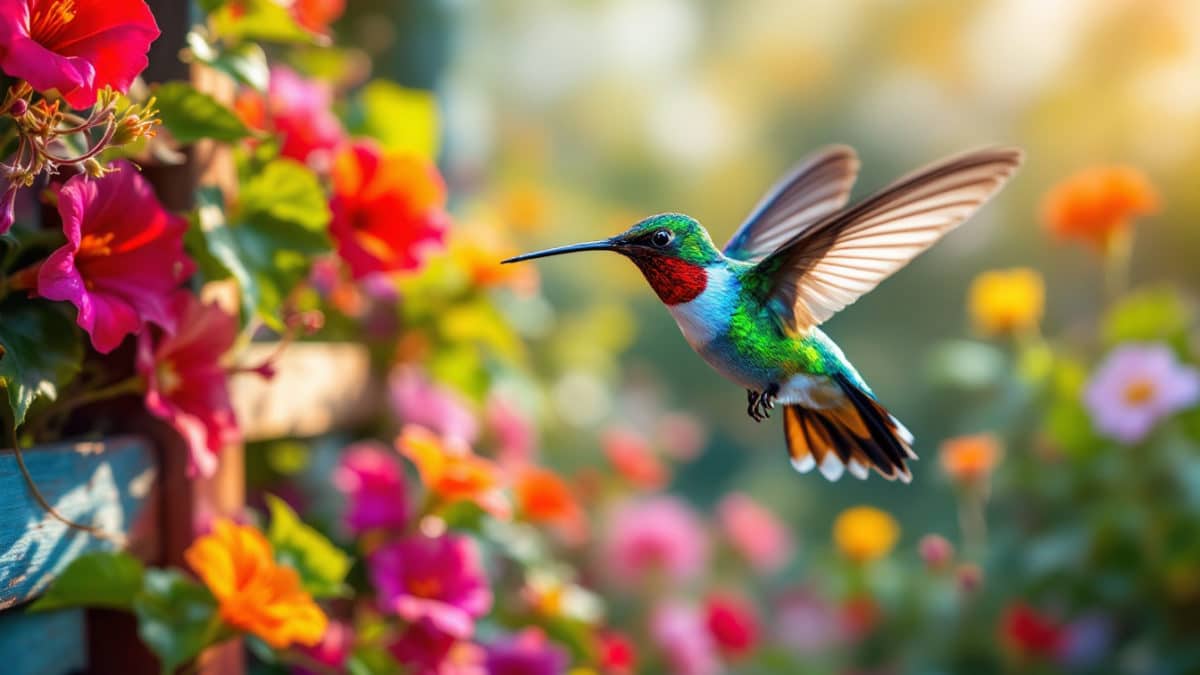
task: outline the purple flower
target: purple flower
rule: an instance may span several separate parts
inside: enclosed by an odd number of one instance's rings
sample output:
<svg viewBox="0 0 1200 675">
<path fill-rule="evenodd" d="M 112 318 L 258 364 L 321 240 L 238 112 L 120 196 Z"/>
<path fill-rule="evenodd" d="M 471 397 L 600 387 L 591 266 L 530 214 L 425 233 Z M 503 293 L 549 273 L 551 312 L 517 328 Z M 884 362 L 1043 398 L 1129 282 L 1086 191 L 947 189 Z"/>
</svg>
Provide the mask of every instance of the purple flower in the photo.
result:
<svg viewBox="0 0 1200 675">
<path fill-rule="evenodd" d="M 486 646 L 486 666 L 488 675 L 560 675 L 565 672 L 569 664 L 569 657 L 563 649 L 550 642 L 540 630 L 531 628 L 500 642 Z"/>
<path fill-rule="evenodd" d="M 428 620 L 437 629 L 455 638 L 466 638 L 472 634 L 475 620 L 488 612 L 492 604 L 492 598 L 475 543 L 470 538 L 448 535 L 434 538 L 416 535 L 388 543 L 375 551 L 369 558 L 370 575 L 383 611 L 393 613 L 410 622 Z"/>
<path fill-rule="evenodd" d="M 697 608 L 673 601 L 657 607 L 650 620 L 650 635 L 655 644 L 662 650 L 671 672 L 677 675 L 714 675 L 722 670 L 717 654 L 716 647 L 708 630 L 703 616 Z"/>
<path fill-rule="evenodd" d="M 1125 443 L 1135 443 L 1144 439 L 1162 418 L 1193 405 L 1200 399 L 1200 373 L 1195 369 L 1178 363 L 1172 351 L 1163 344 L 1127 344 L 1113 350 L 1093 375 L 1084 392 L 1084 400 L 1098 432 Z"/>
<path fill-rule="evenodd" d="M 1113 631 L 1113 622 L 1106 616 L 1099 614 L 1088 614 L 1068 624 L 1065 628 L 1065 633 L 1057 654 L 1059 661 L 1064 665 L 1075 670 L 1094 668 L 1104 661 L 1112 645 Z"/>
<path fill-rule="evenodd" d="M 334 485 L 347 496 L 348 504 L 345 514 L 346 527 L 355 535 L 375 529 L 402 530 L 408 522 L 409 513 L 403 471 L 394 451 L 379 442 L 365 441 L 346 447 L 333 477 Z"/>
<path fill-rule="evenodd" d="M 467 403 L 455 392 L 433 382 L 419 369 L 412 367 L 401 367 L 393 371 L 389 379 L 390 395 L 393 409 L 400 420 L 407 424 L 415 424 L 428 428 L 444 438 L 455 438 L 470 445 L 478 438 L 478 424 Z"/>
<path fill-rule="evenodd" d="M 823 597 L 807 589 L 797 589 L 783 593 L 778 599 L 773 621 L 776 640 L 800 654 L 811 654 L 827 650 L 844 643 L 848 638 L 840 612 L 836 607 Z"/>
</svg>

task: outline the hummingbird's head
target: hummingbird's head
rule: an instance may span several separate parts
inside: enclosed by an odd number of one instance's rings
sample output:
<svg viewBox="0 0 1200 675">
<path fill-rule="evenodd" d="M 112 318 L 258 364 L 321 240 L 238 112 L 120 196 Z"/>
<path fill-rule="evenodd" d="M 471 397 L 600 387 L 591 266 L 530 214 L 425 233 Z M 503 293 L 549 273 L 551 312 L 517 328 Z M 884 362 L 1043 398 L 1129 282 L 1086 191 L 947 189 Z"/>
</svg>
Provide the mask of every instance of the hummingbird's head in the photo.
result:
<svg viewBox="0 0 1200 675">
<path fill-rule="evenodd" d="M 517 256 L 502 261 L 508 263 L 581 251 L 602 250 L 617 252 L 631 259 L 639 268 L 662 300 L 669 305 L 692 300 L 703 291 L 707 283 L 707 267 L 721 263 L 723 259 L 707 232 L 696 220 L 683 214 L 668 213 L 648 217 L 623 232 L 607 239 L 553 248 Z"/>
</svg>

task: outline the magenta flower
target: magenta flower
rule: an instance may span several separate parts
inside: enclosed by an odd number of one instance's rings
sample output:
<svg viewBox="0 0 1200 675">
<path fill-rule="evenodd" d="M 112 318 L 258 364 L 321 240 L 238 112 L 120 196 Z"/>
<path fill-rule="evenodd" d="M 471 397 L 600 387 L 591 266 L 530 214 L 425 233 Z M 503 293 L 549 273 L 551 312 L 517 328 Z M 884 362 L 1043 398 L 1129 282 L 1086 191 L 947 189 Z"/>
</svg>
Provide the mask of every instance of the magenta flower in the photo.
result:
<svg viewBox="0 0 1200 675">
<path fill-rule="evenodd" d="M 404 366 L 394 369 L 389 378 L 390 398 L 394 412 L 402 423 L 415 424 L 431 430 L 444 438 L 471 444 L 477 439 L 479 430 L 477 421 L 467 402 L 456 392 L 433 382 L 416 367 Z"/>
<path fill-rule="evenodd" d="M 346 664 L 354 649 L 355 632 L 351 626 L 341 621 L 330 621 L 321 640 L 317 645 L 309 647 L 299 647 L 299 651 L 305 654 L 315 664 L 322 666 L 331 671 L 341 672 L 345 668 Z M 298 675 L 314 675 L 318 672 L 301 666 L 294 671 Z"/>
<path fill-rule="evenodd" d="M 486 675 L 483 650 L 475 644 L 460 639 L 439 630 L 429 620 L 421 620 L 411 625 L 398 637 L 388 645 L 388 650 L 398 663 L 405 667 L 404 672 L 410 675 Z"/>
<path fill-rule="evenodd" d="M 240 433 L 228 390 L 227 372 L 219 362 L 237 338 L 237 319 L 214 304 L 204 305 L 188 291 L 179 290 L 172 295 L 168 304 L 168 316 L 179 329 L 173 334 L 145 331 L 139 335 L 136 368 L 146 383 L 145 405 L 148 411 L 173 426 L 186 442 L 190 455 L 189 474 L 207 476 L 214 474 L 220 450 L 240 439 Z"/>
<path fill-rule="evenodd" d="M 708 540 L 702 525 L 694 511 L 682 500 L 669 496 L 657 496 L 624 505 L 615 512 L 610 520 L 604 547 L 605 566 L 613 581 L 622 585 L 631 586 L 645 582 L 653 575 L 662 580 L 677 582 L 685 582 L 694 578 L 704 569 L 708 556 Z"/>
<path fill-rule="evenodd" d="M 1145 438 L 1159 421 L 1170 414 L 1194 406 L 1200 399 L 1200 373 L 1194 368 L 1179 364 L 1172 350 L 1163 344 L 1127 344 L 1113 350 L 1093 375 L 1086 388 L 1084 402 L 1098 431 L 1107 436 L 1128 444 L 1136 443 Z"/>
<path fill-rule="evenodd" d="M 542 631 L 531 627 L 505 640 L 487 645 L 486 650 L 486 666 L 488 675 L 560 675 L 566 672 L 570 660 L 565 650 L 550 642 Z"/>
<path fill-rule="evenodd" d="M 324 169 L 330 165 L 333 151 L 346 136 L 341 124 L 332 111 L 333 100 L 330 88 L 321 82 L 306 79 L 285 66 L 275 65 L 271 68 L 266 108 L 267 122 L 279 135 L 282 143 L 279 154 Z"/>
<path fill-rule="evenodd" d="M 707 628 L 705 618 L 697 608 L 674 601 L 658 606 L 650 618 L 650 637 L 663 653 L 673 675 L 714 675 L 722 671 L 715 644 Z"/>
<path fill-rule="evenodd" d="M 409 514 L 403 470 L 394 451 L 377 441 L 364 441 L 352 445 L 343 450 L 340 462 L 333 475 L 334 485 L 346 495 L 348 502 L 345 517 L 346 526 L 352 533 L 357 534 L 376 529 L 393 530 L 402 530 L 408 522 Z"/>
<path fill-rule="evenodd" d="M 488 612 L 493 601 L 474 541 L 466 537 L 447 535 L 435 538 L 415 535 L 388 543 L 375 551 L 369 559 L 370 574 L 382 609 L 411 622 L 428 620 L 439 630 L 457 638 L 466 638 L 472 634 L 475 620 Z"/>
<path fill-rule="evenodd" d="M 774 513 L 744 493 L 734 492 L 723 498 L 717 508 L 717 514 L 722 533 L 737 553 L 759 572 L 766 573 L 777 571 L 788 562 L 793 552 L 794 544 L 790 530 L 778 519 Z"/>
<path fill-rule="evenodd" d="M 169 298 L 195 267 L 184 252 L 183 236 L 187 226 L 184 219 L 164 209 L 151 188 L 132 165 L 122 160 L 114 165 L 118 170 L 96 180 L 77 174 L 58 191 L 58 209 L 68 243 L 52 253 L 38 271 L 37 294 L 52 300 L 69 301 L 77 307 L 77 324 L 89 334 L 93 345 L 100 353 L 111 353 L 127 335 L 140 333 L 148 321 L 170 332 L 176 327 L 169 310 Z"/>
<path fill-rule="evenodd" d="M 89 108 L 95 103 L 98 91 L 108 85 L 123 93 L 147 65 L 147 50 L 160 33 L 155 20 L 144 0 L 0 0 L 0 69 L 10 76 L 28 81 L 36 89 L 43 92 L 57 90 L 73 108 Z"/>
</svg>

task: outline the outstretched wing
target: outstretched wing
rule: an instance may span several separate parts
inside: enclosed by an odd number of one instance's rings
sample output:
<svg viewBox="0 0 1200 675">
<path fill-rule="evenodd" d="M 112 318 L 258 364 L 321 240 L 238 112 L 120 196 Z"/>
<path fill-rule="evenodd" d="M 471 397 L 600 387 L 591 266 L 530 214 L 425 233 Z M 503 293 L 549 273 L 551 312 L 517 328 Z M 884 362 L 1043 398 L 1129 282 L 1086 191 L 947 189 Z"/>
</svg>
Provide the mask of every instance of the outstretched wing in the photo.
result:
<svg viewBox="0 0 1200 675">
<path fill-rule="evenodd" d="M 749 261 L 756 261 L 764 258 L 805 228 L 838 211 L 845 205 L 857 174 L 859 163 L 854 149 L 839 145 L 820 149 L 807 156 L 767 192 L 724 247 L 724 254 L 731 258 Z"/>
<path fill-rule="evenodd" d="M 797 234 L 760 262 L 755 271 L 765 283 L 761 284 L 764 302 L 775 313 L 786 331 L 799 334 L 821 323 L 869 291 L 970 216 L 1000 189 L 1022 160 L 1022 151 L 1010 148 L 990 148 L 951 157 L 907 175 L 857 205 L 826 217 Z"/>
</svg>

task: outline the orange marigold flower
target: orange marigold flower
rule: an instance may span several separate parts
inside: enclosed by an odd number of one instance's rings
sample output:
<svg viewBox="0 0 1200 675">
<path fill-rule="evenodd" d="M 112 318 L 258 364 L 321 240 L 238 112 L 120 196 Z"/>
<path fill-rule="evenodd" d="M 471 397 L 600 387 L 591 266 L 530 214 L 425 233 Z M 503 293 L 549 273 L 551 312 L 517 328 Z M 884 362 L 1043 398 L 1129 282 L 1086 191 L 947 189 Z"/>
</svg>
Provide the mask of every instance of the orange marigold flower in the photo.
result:
<svg viewBox="0 0 1200 675">
<path fill-rule="evenodd" d="M 943 471 L 955 481 L 961 484 L 975 484 L 987 479 L 999 461 L 1003 453 L 1001 443 L 994 435 L 985 433 L 948 439 L 941 444 L 939 455 Z"/>
<path fill-rule="evenodd" d="M 217 600 L 220 616 L 229 625 L 258 637 L 274 648 L 281 649 L 296 643 L 312 647 L 321 641 L 328 624 L 327 617 L 308 592 L 303 589 L 299 575 L 295 569 L 275 563 L 271 545 L 256 528 L 236 524 L 226 519 L 217 519 L 212 532 L 197 539 L 184 553 L 186 562 L 204 582 Z"/>
<path fill-rule="evenodd" d="M 510 504 L 501 491 L 501 472 L 493 462 L 474 454 L 466 443 L 456 439 L 443 439 L 423 426 L 405 425 L 396 441 L 396 448 L 415 465 L 423 483 L 431 492 L 446 502 L 471 501 L 497 518 L 508 518 L 511 514 Z"/>
<path fill-rule="evenodd" d="M 858 506 L 844 510 L 835 520 L 833 528 L 834 543 L 842 555 L 857 563 L 869 562 L 887 555 L 895 545 L 899 537 L 900 529 L 895 519 L 885 511 L 870 506 Z"/>
<path fill-rule="evenodd" d="M 1016 268 L 1007 270 L 991 270 L 978 275 L 971 284 L 968 293 L 968 311 L 978 331 L 986 335 L 1021 333 L 1035 328 L 1041 320 L 1044 309 L 1044 284 L 1041 276 L 1037 271 L 1027 268 Z"/>
<path fill-rule="evenodd" d="M 519 513 L 530 522 L 556 526 L 568 540 L 578 541 L 583 538 L 586 528 L 586 520 L 570 485 L 555 473 L 547 469 L 529 466 L 520 470 L 515 483 L 515 494 Z"/>
<path fill-rule="evenodd" d="M 1157 212 L 1160 207 L 1160 196 L 1144 172 L 1137 168 L 1125 165 L 1108 165 L 1087 168 L 1062 180 L 1047 193 L 1042 206 L 1043 219 L 1047 227 L 1059 238 L 1081 240 L 1104 252 L 1116 236 L 1126 232 L 1133 218 Z"/>
</svg>

